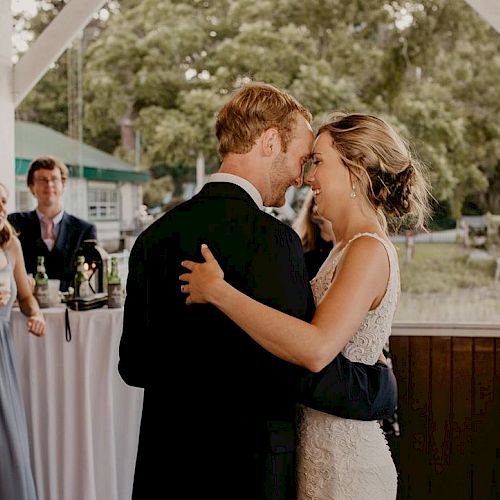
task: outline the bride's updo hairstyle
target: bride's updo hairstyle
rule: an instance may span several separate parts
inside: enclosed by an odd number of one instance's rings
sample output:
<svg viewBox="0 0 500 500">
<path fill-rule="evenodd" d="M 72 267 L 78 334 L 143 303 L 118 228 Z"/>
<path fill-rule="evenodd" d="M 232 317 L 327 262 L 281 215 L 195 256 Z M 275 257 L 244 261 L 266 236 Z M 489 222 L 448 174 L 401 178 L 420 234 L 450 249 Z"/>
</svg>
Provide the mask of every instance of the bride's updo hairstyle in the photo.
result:
<svg viewBox="0 0 500 500">
<path fill-rule="evenodd" d="M 402 137 L 385 121 L 372 115 L 355 113 L 351 114 L 336 113 L 331 116 L 329 121 L 319 128 L 318 135 L 327 132 L 332 139 L 332 144 L 344 164 L 348 169 L 352 178 L 357 180 L 355 190 L 364 194 L 379 216 L 386 229 L 388 220 L 393 225 L 425 229 L 425 223 L 430 213 L 430 193 L 424 165 L 411 155 L 410 149 Z"/>
</svg>

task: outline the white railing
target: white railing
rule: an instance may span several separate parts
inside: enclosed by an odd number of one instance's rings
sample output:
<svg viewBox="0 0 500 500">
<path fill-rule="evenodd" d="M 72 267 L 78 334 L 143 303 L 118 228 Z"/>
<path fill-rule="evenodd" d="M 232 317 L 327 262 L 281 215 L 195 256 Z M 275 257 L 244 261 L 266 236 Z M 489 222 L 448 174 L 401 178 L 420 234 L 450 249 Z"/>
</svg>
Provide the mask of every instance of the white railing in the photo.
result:
<svg viewBox="0 0 500 500">
<path fill-rule="evenodd" d="M 455 243 L 460 235 L 461 233 L 454 229 L 438 231 L 433 232 L 416 234 L 413 238 L 415 243 Z M 406 235 L 398 235 L 396 236 L 392 236 L 391 239 L 394 243 L 406 242 Z"/>
<path fill-rule="evenodd" d="M 436 321 L 427 322 L 414 322 L 394 321 L 392 328 L 392 336 L 406 336 L 413 337 L 418 336 L 443 337 L 463 337 L 500 338 L 500 323 L 481 323 L 477 322 L 459 323 Z"/>
</svg>

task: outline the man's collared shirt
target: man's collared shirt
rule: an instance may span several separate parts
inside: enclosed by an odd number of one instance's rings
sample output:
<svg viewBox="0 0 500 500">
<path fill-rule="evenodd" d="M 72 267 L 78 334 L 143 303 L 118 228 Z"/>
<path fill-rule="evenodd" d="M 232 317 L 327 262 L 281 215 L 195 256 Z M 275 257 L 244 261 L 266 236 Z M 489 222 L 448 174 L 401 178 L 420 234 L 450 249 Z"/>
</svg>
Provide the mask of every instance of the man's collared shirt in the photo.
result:
<svg viewBox="0 0 500 500">
<path fill-rule="evenodd" d="M 64 210 L 61 210 L 56 216 L 52 218 L 54 225 L 54 240 L 48 239 L 43 240 L 49 250 L 51 251 L 54 245 L 58 235 L 59 231 L 60 223 L 64 215 Z M 35 210 L 39 220 L 41 233 L 43 239 L 44 229 L 43 224 L 43 220 L 46 216 L 37 209 Z"/>
</svg>

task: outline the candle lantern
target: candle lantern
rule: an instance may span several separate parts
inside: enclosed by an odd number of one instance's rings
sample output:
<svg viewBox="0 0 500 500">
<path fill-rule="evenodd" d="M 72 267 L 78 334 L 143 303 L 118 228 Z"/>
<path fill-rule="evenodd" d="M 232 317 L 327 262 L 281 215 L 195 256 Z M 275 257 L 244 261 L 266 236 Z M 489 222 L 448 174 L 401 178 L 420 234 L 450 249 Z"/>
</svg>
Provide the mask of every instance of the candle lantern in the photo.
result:
<svg viewBox="0 0 500 500">
<path fill-rule="evenodd" d="M 97 245 L 97 241 L 94 239 L 83 240 L 83 242 L 77 254 L 85 256 L 85 266 L 89 281 L 89 283 L 92 293 L 105 293 L 107 290 L 107 266 L 108 254 L 104 249 Z"/>
</svg>

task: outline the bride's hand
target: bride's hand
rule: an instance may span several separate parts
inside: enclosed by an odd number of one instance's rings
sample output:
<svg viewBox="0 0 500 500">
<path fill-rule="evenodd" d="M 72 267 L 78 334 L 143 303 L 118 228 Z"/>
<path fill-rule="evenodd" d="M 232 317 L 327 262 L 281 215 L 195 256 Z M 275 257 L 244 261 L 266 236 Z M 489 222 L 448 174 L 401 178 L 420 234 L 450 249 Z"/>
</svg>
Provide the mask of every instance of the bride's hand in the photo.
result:
<svg viewBox="0 0 500 500">
<path fill-rule="evenodd" d="M 45 320 L 43 315 L 39 312 L 34 314 L 29 317 L 27 323 L 29 332 L 37 336 L 43 336 L 45 329 Z"/>
<path fill-rule="evenodd" d="M 180 264 L 191 272 L 179 275 L 179 280 L 187 283 L 181 285 L 181 292 L 187 294 L 186 304 L 199 303 L 211 303 L 210 292 L 214 292 L 214 287 L 217 281 L 224 281 L 224 273 L 217 261 L 206 244 L 201 245 L 201 252 L 205 262 L 199 263 L 187 260 Z"/>
</svg>

